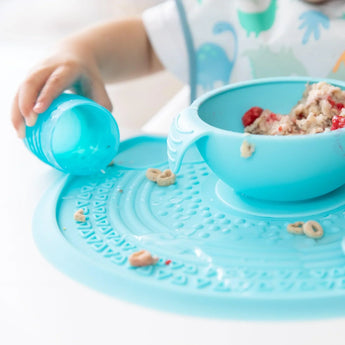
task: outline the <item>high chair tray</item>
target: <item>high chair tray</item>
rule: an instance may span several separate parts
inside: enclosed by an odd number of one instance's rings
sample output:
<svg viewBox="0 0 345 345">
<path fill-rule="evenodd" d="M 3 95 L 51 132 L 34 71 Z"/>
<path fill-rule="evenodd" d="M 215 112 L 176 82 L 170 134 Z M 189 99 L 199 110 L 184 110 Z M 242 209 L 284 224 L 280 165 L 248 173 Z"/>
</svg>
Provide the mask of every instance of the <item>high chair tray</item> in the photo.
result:
<svg viewBox="0 0 345 345">
<path fill-rule="evenodd" d="M 197 150 L 193 148 L 187 153 L 175 184 L 168 187 L 161 187 L 144 177 L 148 167 L 167 168 L 166 138 L 144 136 L 130 139 L 122 143 L 114 165 L 96 175 L 83 177 L 67 176 L 51 188 L 42 199 L 35 213 L 33 227 L 34 237 L 40 251 L 54 266 L 74 279 L 97 290 L 131 302 L 159 309 L 198 316 L 241 319 L 306 319 L 345 316 L 345 258 L 342 247 L 345 228 L 345 188 L 308 202 L 274 204 L 247 199 L 229 190 L 222 190 L 215 176 L 203 161 Z M 287 233 L 286 224 L 309 219 L 316 220 L 323 226 L 325 233 L 321 240 Z M 146 249 L 161 260 L 154 266 L 133 269 L 128 262 L 128 255 L 141 249 Z M 73 217 L 74 212 L 82 208 L 86 216 L 86 223 L 77 223 Z"/>
</svg>

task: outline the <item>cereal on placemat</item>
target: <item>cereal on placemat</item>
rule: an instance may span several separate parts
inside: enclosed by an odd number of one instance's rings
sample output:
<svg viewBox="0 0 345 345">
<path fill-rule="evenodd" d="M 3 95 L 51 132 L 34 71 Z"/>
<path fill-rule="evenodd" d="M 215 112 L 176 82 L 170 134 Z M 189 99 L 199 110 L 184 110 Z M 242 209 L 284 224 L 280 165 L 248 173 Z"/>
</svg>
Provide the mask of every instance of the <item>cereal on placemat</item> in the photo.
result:
<svg viewBox="0 0 345 345">
<path fill-rule="evenodd" d="M 74 220 L 78 221 L 79 222 L 85 222 L 86 220 L 86 215 L 85 217 L 83 209 L 81 209 L 77 210 L 74 214 Z"/>
<path fill-rule="evenodd" d="M 149 251 L 145 250 L 141 250 L 137 252 L 131 254 L 128 259 L 131 266 L 136 267 L 140 267 L 153 265 L 157 263 L 159 259 L 157 257 L 153 257 Z"/>
<path fill-rule="evenodd" d="M 169 186 L 175 183 L 176 179 L 176 175 L 169 169 L 167 169 L 162 172 L 161 170 L 154 168 L 148 168 L 146 172 L 146 177 L 150 180 L 157 183 L 160 186 Z"/>
<path fill-rule="evenodd" d="M 297 222 L 289 224 L 288 223 L 287 230 L 287 231 L 293 234 L 303 234 L 303 228 L 304 222 L 300 221 L 297 221 Z"/>
<path fill-rule="evenodd" d="M 294 223 L 288 224 L 287 229 L 287 231 L 293 234 L 304 234 L 309 237 L 317 239 L 323 237 L 324 233 L 322 226 L 317 222 L 312 220 L 306 222 L 298 221 Z"/>
<path fill-rule="evenodd" d="M 176 175 L 172 173 L 173 172 L 169 169 L 167 169 L 159 175 L 158 174 L 157 180 L 157 184 L 160 186 L 168 186 L 174 184 L 176 180 Z"/>
<path fill-rule="evenodd" d="M 303 230 L 306 236 L 313 238 L 320 238 L 323 236 L 324 232 L 322 227 L 318 222 L 311 220 L 310 220 L 303 225 Z"/>
<path fill-rule="evenodd" d="M 146 173 L 146 177 L 150 180 L 154 182 L 158 181 L 157 180 L 157 178 L 162 172 L 161 170 L 154 168 L 151 168 L 147 169 Z"/>
</svg>

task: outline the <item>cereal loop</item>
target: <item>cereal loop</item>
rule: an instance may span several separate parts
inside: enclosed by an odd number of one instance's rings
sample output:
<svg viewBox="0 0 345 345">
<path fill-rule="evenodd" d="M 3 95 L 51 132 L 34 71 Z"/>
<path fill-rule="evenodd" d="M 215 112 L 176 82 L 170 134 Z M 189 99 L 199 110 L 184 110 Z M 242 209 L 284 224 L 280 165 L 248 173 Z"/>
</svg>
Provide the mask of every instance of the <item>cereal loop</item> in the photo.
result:
<svg viewBox="0 0 345 345">
<path fill-rule="evenodd" d="M 79 222 L 85 222 L 86 220 L 86 215 L 85 217 L 83 209 L 81 209 L 77 210 L 74 214 L 74 220 L 78 221 Z"/>
<path fill-rule="evenodd" d="M 172 173 L 173 172 L 169 169 L 167 169 L 157 177 L 157 184 L 160 186 L 168 186 L 174 184 L 176 180 L 176 175 Z"/>
<path fill-rule="evenodd" d="M 152 257 L 151 253 L 146 250 L 141 250 L 139 251 L 134 253 L 129 256 L 129 262 L 131 266 L 136 267 L 140 267 L 152 265 L 156 264 L 158 262 L 158 258 L 154 257 Z"/>
<path fill-rule="evenodd" d="M 287 229 L 288 232 L 294 234 L 302 234 L 304 233 L 303 228 L 304 222 L 300 221 L 297 221 L 297 222 L 290 224 L 288 224 Z"/>
<path fill-rule="evenodd" d="M 246 140 L 244 140 L 240 148 L 241 157 L 248 158 L 252 156 L 252 155 L 255 151 L 255 145 L 253 144 L 248 143 Z"/>
<path fill-rule="evenodd" d="M 313 238 L 320 238 L 323 236 L 324 232 L 322 226 L 317 222 L 312 220 L 307 222 L 303 225 L 303 230 L 306 236 Z"/>
<path fill-rule="evenodd" d="M 157 180 L 157 178 L 162 172 L 161 170 L 154 168 L 151 168 L 147 169 L 146 173 L 146 177 L 150 180 L 154 182 L 158 181 Z"/>
</svg>

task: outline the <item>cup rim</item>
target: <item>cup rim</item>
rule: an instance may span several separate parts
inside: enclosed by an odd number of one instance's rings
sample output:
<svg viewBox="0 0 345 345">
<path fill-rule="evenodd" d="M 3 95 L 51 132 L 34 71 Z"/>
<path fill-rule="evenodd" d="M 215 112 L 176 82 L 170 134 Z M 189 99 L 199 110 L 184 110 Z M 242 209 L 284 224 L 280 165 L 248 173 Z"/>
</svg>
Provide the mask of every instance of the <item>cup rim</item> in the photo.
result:
<svg viewBox="0 0 345 345">
<path fill-rule="evenodd" d="M 116 138 L 116 146 L 114 152 L 118 152 L 119 147 L 120 143 L 120 133 L 118 125 L 114 117 L 110 111 L 104 107 L 92 100 L 83 96 L 72 94 L 74 96 L 70 100 L 66 101 L 64 106 L 71 110 L 76 108 L 76 107 L 88 105 L 99 110 L 110 119 L 113 123 L 115 131 Z M 50 147 L 51 155 L 55 162 L 60 168 L 60 170 L 66 171 L 61 166 L 61 165 L 57 159 L 53 149 L 52 150 L 53 140 L 54 135 L 56 128 L 56 124 L 52 130 L 51 134 L 50 143 L 49 141 Z M 56 123 L 57 124 L 60 118 L 60 116 Z"/>
</svg>

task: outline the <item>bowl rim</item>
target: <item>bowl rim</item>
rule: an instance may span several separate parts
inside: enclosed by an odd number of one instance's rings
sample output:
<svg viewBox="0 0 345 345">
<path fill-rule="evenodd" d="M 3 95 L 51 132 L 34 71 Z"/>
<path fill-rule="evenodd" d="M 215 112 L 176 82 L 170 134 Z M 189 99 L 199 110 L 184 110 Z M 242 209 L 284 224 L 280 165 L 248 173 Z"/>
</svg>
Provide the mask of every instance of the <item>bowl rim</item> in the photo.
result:
<svg viewBox="0 0 345 345">
<path fill-rule="evenodd" d="M 312 83 L 325 82 L 334 86 L 339 87 L 345 91 L 345 82 L 340 80 L 325 78 L 319 78 L 304 76 L 306 77 L 301 76 L 297 77 L 279 77 L 261 78 L 230 84 L 208 92 L 198 98 L 190 105 L 189 109 L 191 109 L 195 115 L 195 119 L 205 130 L 213 132 L 216 131 L 218 134 L 235 136 L 242 138 L 254 137 L 258 140 L 266 140 L 269 138 L 274 141 L 299 140 L 307 140 L 312 139 L 316 136 L 321 139 L 321 138 L 336 137 L 342 134 L 345 134 L 345 128 L 338 129 L 333 131 L 328 131 L 320 133 L 292 135 L 275 135 L 242 133 L 223 129 L 212 125 L 203 120 L 199 115 L 199 108 L 206 102 L 213 98 L 229 91 L 229 90 L 245 88 L 249 86 L 264 84 L 291 83 Z"/>
</svg>

